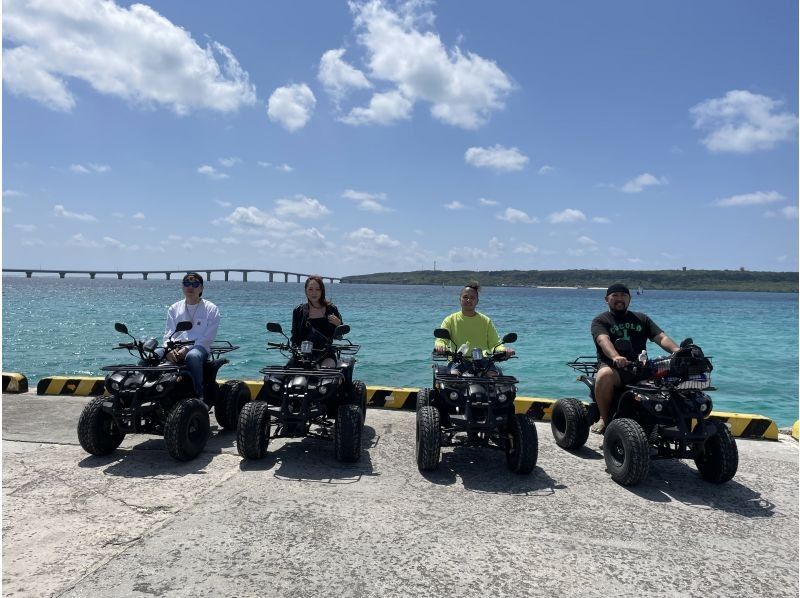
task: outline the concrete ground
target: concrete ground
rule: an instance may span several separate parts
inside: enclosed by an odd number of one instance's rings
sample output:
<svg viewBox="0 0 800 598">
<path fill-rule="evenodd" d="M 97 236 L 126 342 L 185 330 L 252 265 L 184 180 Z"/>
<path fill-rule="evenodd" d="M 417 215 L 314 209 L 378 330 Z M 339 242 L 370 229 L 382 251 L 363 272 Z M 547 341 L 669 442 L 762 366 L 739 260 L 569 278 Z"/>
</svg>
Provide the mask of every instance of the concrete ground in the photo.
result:
<svg viewBox="0 0 800 598">
<path fill-rule="evenodd" d="M 40 597 L 247 596 L 791 596 L 798 596 L 798 444 L 784 436 L 780 442 L 738 440 L 740 467 L 735 479 L 720 487 L 701 481 L 692 462 L 655 461 L 646 482 L 630 490 L 614 483 L 605 471 L 599 437 L 592 435 L 583 450 L 573 455 L 556 447 L 547 424 L 538 423 L 540 459 L 531 476 L 510 474 L 501 451 L 445 447 L 440 471 L 422 476 L 414 461 L 414 412 L 368 410 L 363 456 L 358 464 L 337 463 L 331 442 L 315 439 L 272 440 L 268 457 L 258 462 L 242 462 L 235 450 L 235 434 L 215 431 L 205 451 L 191 463 L 172 461 L 158 436 L 128 436 L 119 450 L 103 459 L 87 455 L 77 443 L 75 427 L 86 398 L 3 395 L 3 595 Z"/>
</svg>

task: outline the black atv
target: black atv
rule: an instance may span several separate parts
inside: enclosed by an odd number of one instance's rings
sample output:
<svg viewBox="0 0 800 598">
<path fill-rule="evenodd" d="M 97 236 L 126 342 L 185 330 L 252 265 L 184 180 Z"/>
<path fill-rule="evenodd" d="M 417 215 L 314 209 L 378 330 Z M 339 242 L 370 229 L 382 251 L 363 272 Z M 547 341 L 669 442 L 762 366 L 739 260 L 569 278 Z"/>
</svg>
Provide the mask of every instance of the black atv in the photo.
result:
<svg viewBox="0 0 800 598">
<path fill-rule="evenodd" d="M 481 349 L 474 349 L 470 358 L 457 351 L 433 352 L 433 361 L 449 361 L 448 365 L 440 366 L 434 364 L 433 387 L 420 389 L 417 398 L 416 429 L 416 460 L 420 471 L 434 470 L 439 466 L 441 445 L 463 445 L 499 448 L 505 451 L 509 468 L 515 473 L 528 474 L 534 469 L 538 455 L 538 437 L 534 422 L 526 414 L 515 414 L 515 403 L 517 378 L 506 375 L 489 375 L 495 362 L 510 359 L 505 352 L 495 352 L 497 345 L 485 357 Z M 433 331 L 436 338 L 450 341 L 449 330 L 443 328 Z M 514 343 L 518 337 L 514 332 L 503 336 L 502 343 Z"/>
<path fill-rule="evenodd" d="M 268 349 L 278 350 L 291 360 L 285 365 L 268 366 L 260 370 L 264 377 L 264 389 L 257 399 L 245 406 L 240 413 L 237 437 L 237 448 L 240 455 L 247 459 L 260 459 L 266 455 L 270 438 L 312 436 L 329 440 L 333 436 L 335 456 L 339 461 L 354 462 L 360 459 L 362 431 L 367 399 L 365 383 L 353 379 L 356 354 L 360 347 L 343 338 L 350 330 L 349 325 L 338 325 L 332 341 L 327 341 L 322 348 L 314 348 L 312 341 L 303 341 L 300 347 L 293 346 L 285 335 L 286 343 L 268 343 Z M 267 323 L 268 332 L 284 334 L 279 323 Z M 324 368 L 320 365 L 325 358 L 335 356 L 336 367 Z M 270 434 L 274 425 L 274 435 Z"/>
<path fill-rule="evenodd" d="M 220 356 L 239 348 L 226 341 L 216 342 L 210 346 L 211 359 L 205 362 L 203 368 L 204 403 L 196 399 L 193 382 L 185 366 L 164 361 L 162 356 L 177 348 L 193 344 L 195 341 L 174 341 L 170 338 L 164 347 L 159 347 L 156 339 L 138 340 L 131 336 L 125 324 L 115 323 L 115 330 L 132 337 L 132 342 L 119 344 L 115 349 L 126 349 L 131 355 L 138 356 L 141 364 L 107 365 L 101 369 L 106 372 L 105 387 L 108 395 L 94 398 L 82 411 L 77 428 L 79 441 L 84 450 L 98 456 L 110 454 L 119 446 L 127 433 L 143 433 L 163 435 L 169 455 L 179 460 L 190 460 L 197 456 L 205 446 L 210 430 L 208 408 L 213 407 L 217 421 L 224 429 L 235 429 L 240 409 L 250 400 L 249 389 L 243 381 L 231 380 L 220 386 L 216 381 L 218 369 L 230 361 Z M 179 322 L 175 333 L 191 329 L 191 322 Z"/>
<path fill-rule="evenodd" d="M 609 412 L 611 420 L 604 431 L 603 450 L 607 468 L 613 479 L 623 485 L 635 485 L 647 476 L 651 458 L 694 459 L 702 478 L 713 483 L 723 483 L 732 479 L 738 469 L 738 452 L 734 437 L 724 423 L 708 419 L 714 404 L 704 390 L 714 390 L 710 385 L 711 362 L 691 339 L 684 340 L 675 354 L 650 360 L 643 354 L 639 362 L 634 361 L 629 340 L 620 339 L 614 344 L 619 353 L 634 363 L 626 368 L 638 381 L 623 387 L 613 400 Z M 594 387 L 598 364 L 595 357 L 579 357 L 568 365 L 582 374 L 577 378 L 588 386 L 592 402 L 588 408 L 575 398 L 561 399 L 554 404 L 551 419 L 551 428 L 557 445 L 572 451 L 579 448 L 587 441 L 590 426 L 600 418 L 594 394 Z"/>
</svg>

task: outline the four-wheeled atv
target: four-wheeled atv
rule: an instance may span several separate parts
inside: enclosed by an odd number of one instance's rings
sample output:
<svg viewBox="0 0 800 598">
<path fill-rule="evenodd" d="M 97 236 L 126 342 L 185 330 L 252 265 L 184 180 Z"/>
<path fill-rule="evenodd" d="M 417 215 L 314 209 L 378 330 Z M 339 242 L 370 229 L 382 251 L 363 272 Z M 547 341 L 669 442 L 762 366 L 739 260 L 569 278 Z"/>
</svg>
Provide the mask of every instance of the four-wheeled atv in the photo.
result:
<svg viewBox="0 0 800 598">
<path fill-rule="evenodd" d="M 677 353 L 648 361 L 643 354 L 641 363 L 634 361 L 629 340 L 620 339 L 614 344 L 618 352 L 634 364 L 626 368 L 640 381 L 624 386 L 614 398 L 609 411 L 610 421 L 604 431 L 603 450 L 607 468 L 613 479 L 623 485 L 635 485 L 647 476 L 651 458 L 694 459 L 701 476 L 710 482 L 722 483 L 731 480 L 738 469 L 738 452 L 734 437 L 724 423 L 708 419 L 713 407 L 711 398 L 703 391 L 710 389 L 711 362 L 690 339 L 683 340 Z M 579 448 L 587 441 L 590 425 L 599 420 L 599 412 L 594 395 L 595 377 L 598 370 L 596 357 L 579 357 L 568 365 L 582 374 L 577 378 L 588 386 L 592 402 L 587 410 L 583 403 L 573 398 L 557 400 L 551 418 L 551 429 L 557 444 L 570 451 Z"/>
<path fill-rule="evenodd" d="M 436 469 L 439 465 L 441 445 L 465 445 L 494 447 L 505 451 L 509 468 L 515 473 L 528 474 L 534 469 L 538 455 L 538 438 L 534 422 L 525 414 L 515 414 L 516 378 L 494 371 L 493 363 L 509 359 L 505 352 L 495 352 L 496 346 L 486 356 L 481 349 L 474 349 L 469 358 L 460 351 L 433 352 L 433 361 L 450 361 L 446 366 L 434 365 L 433 388 L 423 388 L 418 392 L 416 422 L 416 458 L 419 469 L 423 471 Z M 450 340 L 448 329 L 441 328 L 434 331 L 435 338 Z M 502 343 L 513 343 L 518 338 L 514 332 L 503 336 Z"/>
<path fill-rule="evenodd" d="M 360 347 L 343 338 L 351 330 L 348 325 L 338 325 L 333 338 L 320 349 L 315 349 L 312 341 L 303 341 L 300 347 L 293 346 L 285 335 L 286 343 L 268 343 L 269 349 L 277 350 L 290 359 L 289 364 L 269 366 L 259 370 L 264 376 L 264 388 L 260 398 L 245 405 L 240 414 L 237 436 L 237 450 L 244 459 L 259 459 L 265 457 L 270 437 L 297 437 L 314 436 L 326 439 L 333 437 L 336 458 L 341 461 L 354 462 L 360 460 L 362 431 L 367 398 L 365 383 L 353 379 L 355 357 Z M 279 323 L 267 323 L 267 331 L 284 334 Z M 335 357 L 335 366 L 326 368 L 320 365 L 325 357 Z"/>
<path fill-rule="evenodd" d="M 208 408 L 213 407 L 217 421 L 224 429 L 235 429 L 241 407 L 250 400 L 249 388 L 242 382 L 234 379 L 220 386 L 216 381 L 217 371 L 230 360 L 220 356 L 239 348 L 226 341 L 215 342 L 210 348 L 211 359 L 204 362 L 203 373 L 204 402 L 197 401 L 191 376 L 184 365 L 177 365 L 163 360 L 163 356 L 174 349 L 193 344 L 193 341 L 174 341 L 170 338 L 164 347 L 159 347 L 156 339 L 138 340 L 131 336 L 125 324 L 115 323 L 115 330 L 132 337 L 132 342 L 119 344 L 115 349 L 124 349 L 140 359 L 140 364 L 105 365 L 101 370 L 109 372 L 105 379 L 105 388 L 109 395 L 94 398 L 84 408 L 79 419 L 77 429 L 80 445 L 89 453 L 100 456 L 113 452 L 120 444 L 127 433 L 143 433 L 163 435 L 169 455 L 179 460 L 189 460 L 197 456 L 205 446 L 210 430 Z M 191 329 L 191 322 L 179 322 L 175 333 Z"/>
</svg>

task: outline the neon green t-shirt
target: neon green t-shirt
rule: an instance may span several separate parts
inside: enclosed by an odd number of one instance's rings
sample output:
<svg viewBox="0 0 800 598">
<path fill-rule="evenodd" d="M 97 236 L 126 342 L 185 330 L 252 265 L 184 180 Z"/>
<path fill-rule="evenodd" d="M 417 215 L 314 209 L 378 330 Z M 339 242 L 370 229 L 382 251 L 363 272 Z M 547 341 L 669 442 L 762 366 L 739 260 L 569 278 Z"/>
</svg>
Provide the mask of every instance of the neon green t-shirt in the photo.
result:
<svg viewBox="0 0 800 598">
<path fill-rule="evenodd" d="M 470 353 L 473 348 L 482 348 L 485 355 L 494 348 L 500 341 L 498 334 L 490 318 L 482 313 L 476 312 L 474 316 L 465 316 L 462 312 L 458 311 L 446 317 L 440 327 L 448 329 L 451 337 L 450 350 L 457 350 L 463 343 L 468 343 Z M 448 346 L 448 341 L 441 339 L 436 339 L 435 346 Z M 505 349 L 502 345 L 497 348 L 498 352 Z"/>
</svg>

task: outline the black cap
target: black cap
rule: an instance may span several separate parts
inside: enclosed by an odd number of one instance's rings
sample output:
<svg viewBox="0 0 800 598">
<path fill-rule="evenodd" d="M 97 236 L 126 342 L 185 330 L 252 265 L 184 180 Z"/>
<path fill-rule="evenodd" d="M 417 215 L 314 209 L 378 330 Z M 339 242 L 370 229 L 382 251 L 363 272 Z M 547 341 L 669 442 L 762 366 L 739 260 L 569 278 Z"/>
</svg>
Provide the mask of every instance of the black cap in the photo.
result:
<svg viewBox="0 0 800 598">
<path fill-rule="evenodd" d="M 621 283 L 615 283 L 608 287 L 606 292 L 606 296 L 615 293 L 620 293 L 618 292 L 624 293 L 630 296 L 630 291 L 627 286 Z"/>
<path fill-rule="evenodd" d="M 188 272 L 183 278 L 184 281 L 189 278 L 192 277 L 196 278 L 200 281 L 201 285 L 204 284 L 204 280 L 202 276 L 199 273 L 195 272 Z"/>
</svg>

